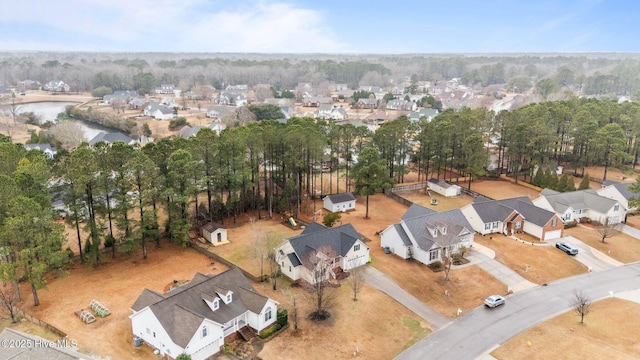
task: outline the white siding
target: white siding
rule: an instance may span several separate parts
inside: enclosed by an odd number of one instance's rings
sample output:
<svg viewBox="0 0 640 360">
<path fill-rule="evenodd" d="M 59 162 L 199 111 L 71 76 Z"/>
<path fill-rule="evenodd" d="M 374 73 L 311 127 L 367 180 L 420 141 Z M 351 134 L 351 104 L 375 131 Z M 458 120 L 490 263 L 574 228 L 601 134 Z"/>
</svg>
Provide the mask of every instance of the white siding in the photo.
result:
<svg viewBox="0 0 640 360">
<path fill-rule="evenodd" d="M 381 234 L 381 247 L 389 247 L 394 254 L 406 260 L 409 257 L 407 249 L 400 236 L 393 225 L 385 229 Z"/>
<path fill-rule="evenodd" d="M 541 240 L 543 240 L 542 237 L 542 228 L 539 226 L 525 220 L 524 223 L 523 229 L 525 233 L 535 236 Z"/>
<path fill-rule="evenodd" d="M 184 351 L 181 347 L 173 343 L 169 336 L 151 310 L 148 307 L 130 316 L 132 321 L 132 330 L 133 334 L 143 339 L 145 343 L 159 350 L 161 355 L 170 354 L 175 357 Z"/>
</svg>

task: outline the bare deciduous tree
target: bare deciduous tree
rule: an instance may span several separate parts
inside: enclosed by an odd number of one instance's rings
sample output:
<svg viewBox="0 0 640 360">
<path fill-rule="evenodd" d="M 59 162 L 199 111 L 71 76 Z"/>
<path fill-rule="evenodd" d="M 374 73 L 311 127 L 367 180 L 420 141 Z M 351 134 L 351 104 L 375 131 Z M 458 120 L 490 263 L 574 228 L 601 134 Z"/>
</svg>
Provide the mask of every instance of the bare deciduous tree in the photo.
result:
<svg viewBox="0 0 640 360">
<path fill-rule="evenodd" d="M 591 303 L 591 299 L 581 291 L 576 290 L 574 293 L 574 297 L 570 303 L 572 307 L 578 314 L 581 318 L 581 323 L 584 323 L 584 317 L 589 314 L 590 310 Z"/>
<path fill-rule="evenodd" d="M 335 302 L 337 297 L 337 293 L 334 286 L 330 283 L 331 273 L 337 253 L 331 247 L 322 247 L 318 249 L 310 251 L 305 257 L 302 262 L 309 274 L 311 289 L 309 298 L 312 305 L 313 311 L 310 315 L 310 319 L 316 321 L 321 321 L 326 319 L 331 316 L 328 310 Z"/>
<path fill-rule="evenodd" d="M 68 149 L 74 148 L 87 139 L 85 139 L 84 134 L 81 127 L 77 123 L 70 121 L 60 121 L 49 129 L 49 133 L 53 136 L 55 140 L 59 141 L 62 147 Z"/>
<path fill-rule="evenodd" d="M 361 291 L 364 284 L 364 269 L 362 263 L 361 265 L 359 261 L 353 260 L 349 262 L 351 267 L 349 270 L 349 282 L 352 288 L 353 300 L 356 301 L 358 293 Z"/>
<path fill-rule="evenodd" d="M 285 290 L 283 290 L 284 295 L 287 296 L 292 306 L 290 315 L 294 326 L 294 333 L 298 331 L 298 312 L 297 299 L 298 295 L 294 292 L 289 289 Z"/>
<path fill-rule="evenodd" d="M 3 282 L 0 288 L 0 301 L 4 307 L 8 310 L 11 318 L 12 323 L 16 323 L 16 313 L 15 315 L 16 310 L 15 305 L 20 299 L 16 297 L 16 283 L 12 282 Z"/>
<path fill-rule="evenodd" d="M 597 230 L 602 242 L 605 243 L 605 240 L 612 237 L 618 233 L 621 224 L 619 223 L 609 223 L 608 218 L 607 220 L 603 226 L 597 229 Z"/>
<path fill-rule="evenodd" d="M 431 232 L 435 242 L 435 246 L 439 248 L 440 254 L 444 268 L 445 280 L 448 281 L 451 268 L 453 264 L 453 260 L 454 254 L 458 252 L 457 245 L 459 244 L 460 240 L 455 232 L 451 231 L 452 232 L 447 231 L 447 224 L 440 223 L 436 225 L 429 226 L 428 231 Z"/>
</svg>

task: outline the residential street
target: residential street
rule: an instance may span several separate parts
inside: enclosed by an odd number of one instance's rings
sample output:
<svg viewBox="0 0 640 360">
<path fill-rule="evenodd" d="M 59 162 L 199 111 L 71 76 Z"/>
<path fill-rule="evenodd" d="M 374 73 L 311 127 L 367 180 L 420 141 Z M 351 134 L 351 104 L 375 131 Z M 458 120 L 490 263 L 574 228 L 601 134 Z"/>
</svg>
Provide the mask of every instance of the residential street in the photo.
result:
<svg viewBox="0 0 640 360">
<path fill-rule="evenodd" d="M 475 359 L 506 341 L 513 336 L 545 320 L 570 310 L 570 302 L 574 296 L 574 290 L 580 290 L 594 301 L 608 297 L 616 293 L 640 289 L 640 263 L 634 263 L 599 272 L 593 272 L 557 281 L 544 286 L 540 286 L 508 296 L 506 305 L 493 309 L 487 309 L 483 305 L 453 321 L 447 326 L 433 333 L 399 355 L 396 359 L 405 360 L 430 358 L 444 360 Z"/>
</svg>

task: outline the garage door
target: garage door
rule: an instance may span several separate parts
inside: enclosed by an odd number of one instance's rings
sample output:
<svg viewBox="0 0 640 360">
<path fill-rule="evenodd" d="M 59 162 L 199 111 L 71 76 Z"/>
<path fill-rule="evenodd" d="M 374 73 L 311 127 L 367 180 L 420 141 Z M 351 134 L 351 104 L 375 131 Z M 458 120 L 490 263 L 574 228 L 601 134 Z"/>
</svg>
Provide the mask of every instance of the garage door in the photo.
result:
<svg viewBox="0 0 640 360">
<path fill-rule="evenodd" d="M 545 233 L 544 241 L 546 241 L 560 238 L 561 236 L 562 231 L 560 230 L 555 230 L 553 231 L 549 231 Z"/>
<path fill-rule="evenodd" d="M 196 360 L 202 360 L 206 359 L 214 354 L 219 351 L 219 340 L 217 340 L 191 354 L 191 359 Z"/>
</svg>

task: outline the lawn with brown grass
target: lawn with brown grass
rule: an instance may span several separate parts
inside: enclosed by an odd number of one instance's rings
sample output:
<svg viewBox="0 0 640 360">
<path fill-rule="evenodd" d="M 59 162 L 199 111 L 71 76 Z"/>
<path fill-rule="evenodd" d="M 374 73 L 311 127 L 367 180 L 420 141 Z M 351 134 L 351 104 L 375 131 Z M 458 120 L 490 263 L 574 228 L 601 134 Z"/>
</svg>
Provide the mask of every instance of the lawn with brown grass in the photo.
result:
<svg viewBox="0 0 640 360">
<path fill-rule="evenodd" d="M 517 335 L 491 353 L 496 359 L 640 359 L 640 343 L 636 337 L 640 329 L 640 322 L 632 320 L 640 317 L 640 304 L 617 298 L 610 298 L 592 304 L 590 313 L 585 317 L 585 323 L 581 325 L 579 315 L 574 311 L 570 311 L 542 323 L 524 332 Z"/>
<path fill-rule="evenodd" d="M 382 292 L 365 285 L 357 297 L 357 301 L 352 300 L 353 295 L 348 279 L 341 282 L 341 287 L 337 288 L 338 299 L 330 309 L 331 317 L 323 322 L 313 322 L 307 318 L 312 310 L 311 300 L 301 288 L 290 288 L 288 280 L 280 281 L 277 291 L 273 291 L 268 283 L 255 285 L 261 293 L 280 302 L 280 307 L 287 307 L 290 315 L 292 312 L 291 301 L 282 291 L 291 292 L 297 295 L 298 321 L 299 330 L 295 332 L 291 317 L 289 327 L 286 331 L 267 343 L 259 355 L 264 360 L 296 359 L 349 359 L 357 350 L 357 357 L 365 359 L 391 359 L 404 350 L 431 332 L 430 325 L 403 306 Z"/>
<path fill-rule="evenodd" d="M 568 257 L 563 252 L 559 251 L 551 245 L 540 245 L 534 246 L 529 243 L 520 242 L 500 234 L 495 234 L 488 236 L 475 235 L 475 242 L 488 247 L 494 250 L 496 255 L 495 259 L 513 270 L 526 279 L 537 284 L 542 284 L 587 272 L 588 268 L 583 264 L 577 261 L 572 257 Z"/>
<path fill-rule="evenodd" d="M 588 245 L 613 258 L 614 259 L 624 263 L 630 263 L 640 260 L 640 240 L 623 233 L 616 231 L 615 235 L 606 239 L 603 243 L 599 234 L 595 227 L 576 226 L 565 230 L 565 234 L 573 236 L 579 239 Z"/>
</svg>

